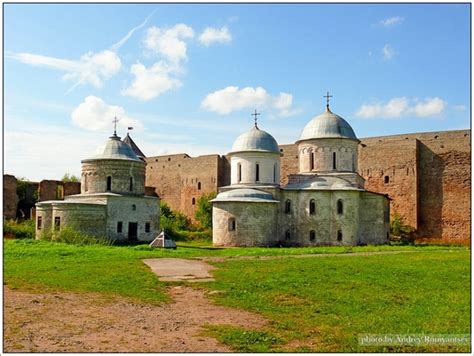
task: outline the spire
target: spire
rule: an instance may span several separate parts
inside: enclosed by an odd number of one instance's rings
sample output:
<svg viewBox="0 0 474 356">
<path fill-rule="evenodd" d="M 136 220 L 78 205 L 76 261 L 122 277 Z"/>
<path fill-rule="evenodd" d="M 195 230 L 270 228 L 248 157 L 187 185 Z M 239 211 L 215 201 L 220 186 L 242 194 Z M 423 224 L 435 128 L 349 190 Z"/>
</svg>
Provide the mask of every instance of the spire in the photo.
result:
<svg viewBox="0 0 474 356">
<path fill-rule="evenodd" d="M 254 116 L 255 125 L 255 129 L 256 127 L 258 130 L 257 120 L 257 116 L 261 114 L 260 113 L 259 114 L 255 108 L 255 112 L 250 115 Z"/>
<path fill-rule="evenodd" d="M 328 99 L 332 97 L 332 95 L 329 95 L 329 91 L 326 92 L 328 93 L 324 96 L 322 97 L 325 97 L 327 102 L 326 107 L 326 112 L 331 112 L 330 108 L 329 107 L 329 103 L 330 99 Z"/>
</svg>

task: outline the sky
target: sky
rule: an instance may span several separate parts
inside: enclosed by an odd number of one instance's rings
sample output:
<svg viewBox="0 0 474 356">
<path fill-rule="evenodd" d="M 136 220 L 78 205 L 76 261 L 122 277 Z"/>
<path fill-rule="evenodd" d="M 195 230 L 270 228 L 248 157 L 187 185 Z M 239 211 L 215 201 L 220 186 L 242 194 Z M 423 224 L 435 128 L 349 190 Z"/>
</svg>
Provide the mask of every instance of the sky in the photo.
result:
<svg viewBox="0 0 474 356">
<path fill-rule="evenodd" d="M 279 144 L 295 143 L 305 124 L 325 109 L 327 90 L 331 96 L 331 110 L 347 120 L 359 138 L 417 132 L 465 129 L 470 128 L 470 4 L 4 4 L 4 117 L 4 173 L 32 180 L 59 179 L 66 173 L 80 175 L 80 160 L 91 157 L 113 131 L 112 119 L 118 117 L 117 135 L 124 137 L 128 127 L 134 127 L 130 134 L 146 156 L 183 153 L 193 156 L 229 152 L 235 139 L 253 126 L 252 112 L 258 109 L 258 126 L 273 135 Z"/>
</svg>

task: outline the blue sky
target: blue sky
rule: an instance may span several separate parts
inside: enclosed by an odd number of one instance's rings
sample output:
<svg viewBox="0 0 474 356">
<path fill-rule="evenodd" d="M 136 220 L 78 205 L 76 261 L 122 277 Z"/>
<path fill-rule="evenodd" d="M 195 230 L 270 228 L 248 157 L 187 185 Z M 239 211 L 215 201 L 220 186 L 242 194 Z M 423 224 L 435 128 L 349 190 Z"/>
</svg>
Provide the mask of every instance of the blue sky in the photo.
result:
<svg viewBox="0 0 474 356">
<path fill-rule="evenodd" d="M 349 122 L 359 137 L 426 131 L 464 129 L 470 127 L 470 4 L 263 4 L 194 4 L 114 4 L 4 4 L 4 173 L 35 180 L 60 178 L 66 172 L 80 175 L 80 160 L 89 157 L 111 132 L 113 116 L 119 117 L 118 135 L 125 136 L 127 126 L 134 126 L 132 137 L 147 156 L 185 152 L 191 155 L 227 153 L 236 137 L 253 126 L 252 112 L 256 108 L 260 111 L 259 126 L 273 135 L 280 144 L 295 142 L 304 126 L 310 119 L 324 110 L 326 89 L 332 94 L 331 109 Z"/>
</svg>

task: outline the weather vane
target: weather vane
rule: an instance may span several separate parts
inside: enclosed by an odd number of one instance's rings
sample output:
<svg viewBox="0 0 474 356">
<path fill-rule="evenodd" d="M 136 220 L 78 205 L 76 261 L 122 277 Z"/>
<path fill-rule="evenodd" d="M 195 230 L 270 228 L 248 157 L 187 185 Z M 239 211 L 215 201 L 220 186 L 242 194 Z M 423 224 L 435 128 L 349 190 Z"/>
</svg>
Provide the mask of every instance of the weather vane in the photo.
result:
<svg viewBox="0 0 474 356">
<path fill-rule="evenodd" d="M 255 127 L 259 127 L 257 125 L 257 116 L 261 114 L 260 113 L 259 114 L 255 108 L 255 112 L 250 115 L 254 116 L 255 126 Z"/>
</svg>

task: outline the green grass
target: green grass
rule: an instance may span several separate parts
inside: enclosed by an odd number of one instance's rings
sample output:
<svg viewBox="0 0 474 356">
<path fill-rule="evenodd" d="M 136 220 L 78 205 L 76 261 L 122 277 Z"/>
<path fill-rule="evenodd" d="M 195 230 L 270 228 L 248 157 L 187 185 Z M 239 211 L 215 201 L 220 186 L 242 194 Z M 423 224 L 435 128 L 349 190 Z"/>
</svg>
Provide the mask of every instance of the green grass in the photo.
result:
<svg viewBox="0 0 474 356">
<path fill-rule="evenodd" d="M 221 291 L 212 297 L 219 303 L 260 313 L 272 321 L 270 326 L 262 331 L 274 336 L 276 343 L 263 343 L 263 351 L 288 351 L 287 343 L 291 343 L 290 351 L 323 352 L 446 351 L 469 351 L 469 346 L 449 347 L 445 346 L 401 347 L 361 346 L 358 342 L 358 335 L 367 334 L 470 334 L 470 253 L 467 249 L 449 252 L 437 251 L 403 254 L 343 257 L 305 258 L 278 260 L 228 261 L 214 264 L 219 267 L 214 273 L 217 279 L 206 287 Z M 217 338 L 235 349 L 244 351 L 241 340 L 241 330 L 232 331 L 227 328 L 215 327 L 210 331 Z"/>
</svg>

